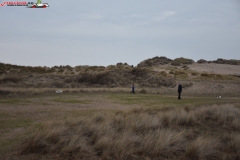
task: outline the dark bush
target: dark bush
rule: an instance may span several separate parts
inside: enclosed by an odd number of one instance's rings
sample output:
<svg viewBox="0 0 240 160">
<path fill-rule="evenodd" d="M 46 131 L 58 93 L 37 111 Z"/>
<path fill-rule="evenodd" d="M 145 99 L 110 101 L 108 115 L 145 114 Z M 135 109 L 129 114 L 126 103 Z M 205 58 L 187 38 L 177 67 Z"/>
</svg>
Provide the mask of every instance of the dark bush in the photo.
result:
<svg viewBox="0 0 240 160">
<path fill-rule="evenodd" d="M 181 57 L 182 58 L 177 58 L 172 61 L 171 64 L 177 66 L 183 64 L 191 64 L 195 62 L 191 59 L 189 59 Z"/>
<path fill-rule="evenodd" d="M 145 60 L 141 62 L 136 66 L 139 67 L 147 67 L 157 65 L 162 65 L 170 63 L 172 60 L 168 58 L 161 56 L 163 57 L 159 57 L 158 56 L 154 57 L 150 59 Z"/>
<path fill-rule="evenodd" d="M 132 70 L 132 74 L 138 77 L 145 77 L 148 75 L 149 71 L 146 69 L 139 68 L 135 68 L 133 69 Z"/>
<path fill-rule="evenodd" d="M 206 73 L 201 73 L 201 76 L 205 77 L 209 77 L 210 75 Z"/>
<path fill-rule="evenodd" d="M 64 87 L 64 83 L 58 82 L 54 82 L 53 81 L 52 86 L 58 88 L 63 88 Z M 41 84 L 41 86 L 42 86 L 42 85 Z"/>
<path fill-rule="evenodd" d="M 77 78 L 75 77 L 69 77 L 65 79 L 64 82 L 67 83 L 76 82 L 77 80 Z"/>
<path fill-rule="evenodd" d="M 224 64 L 238 65 L 240 65 L 240 60 L 237 60 L 233 59 L 229 60 L 218 58 L 217 60 L 213 61 L 213 63 Z"/>
<path fill-rule="evenodd" d="M 16 76 L 8 76 L 6 77 L 5 77 L 1 79 L 0 78 L 0 83 L 3 83 L 12 82 L 16 83 L 22 80 L 22 77 Z"/>
<path fill-rule="evenodd" d="M 85 73 L 79 76 L 81 77 L 78 77 L 77 82 L 80 83 L 94 84 L 105 85 L 109 85 L 114 84 L 119 85 L 124 84 L 126 80 L 123 79 L 125 78 L 123 75 L 123 77 L 118 74 L 119 73 L 113 72 L 102 72 L 104 73 L 99 73 L 95 74 Z"/>
<path fill-rule="evenodd" d="M 176 61 L 172 61 L 171 64 L 171 65 L 176 66 L 180 66 L 182 64 Z"/>
<path fill-rule="evenodd" d="M 196 62 L 198 63 L 207 63 L 207 61 L 203 59 L 201 59 Z"/>
<path fill-rule="evenodd" d="M 0 90 L 0 95 L 6 95 L 10 94 L 10 91 L 2 90 Z"/>
</svg>

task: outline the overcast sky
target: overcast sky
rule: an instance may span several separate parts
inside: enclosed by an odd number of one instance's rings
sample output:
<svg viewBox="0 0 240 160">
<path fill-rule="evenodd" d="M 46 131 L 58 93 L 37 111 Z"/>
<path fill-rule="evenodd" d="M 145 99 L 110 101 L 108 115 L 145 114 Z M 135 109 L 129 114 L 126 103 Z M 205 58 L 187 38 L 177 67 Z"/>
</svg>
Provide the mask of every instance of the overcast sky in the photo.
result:
<svg viewBox="0 0 240 160">
<path fill-rule="evenodd" d="M 231 59 L 240 59 L 240 0 L 80 0 L 76 1 L 70 0 L 64 1 L 42 0 L 42 2 L 49 3 L 50 7 L 46 9 L 33 9 L 22 7 L 12 7 L 8 6 L 0 7 L 0 62 L 22 65 L 39 66 L 69 65 L 73 66 L 82 65 L 102 65 L 106 66 L 120 62 L 126 62 L 131 65 L 136 65 L 143 60 L 157 56 L 165 56 L 172 59 L 179 57 L 183 57 L 190 58 L 196 61 L 200 59 L 213 60 L 218 58 Z M 0 0 L 2 4 L 5 0 Z"/>
</svg>

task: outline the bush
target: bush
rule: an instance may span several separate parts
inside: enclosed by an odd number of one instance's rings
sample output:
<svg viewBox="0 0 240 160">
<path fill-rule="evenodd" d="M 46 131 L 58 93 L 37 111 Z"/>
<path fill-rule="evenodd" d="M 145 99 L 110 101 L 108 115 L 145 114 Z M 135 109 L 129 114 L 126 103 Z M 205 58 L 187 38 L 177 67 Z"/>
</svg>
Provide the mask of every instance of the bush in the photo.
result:
<svg viewBox="0 0 240 160">
<path fill-rule="evenodd" d="M 191 82 L 184 82 L 186 83 L 182 83 L 182 87 L 185 88 L 192 86 L 194 84 Z"/>
<path fill-rule="evenodd" d="M 1 90 L 0 88 L 0 95 L 6 95 L 10 94 L 10 91 L 5 90 Z"/>
<path fill-rule="evenodd" d="M 165 71 L 161 71 L 160 74 L 165 77 L 167 76 L 167 73 Z"/>
<path fill-rule="evenodd" d="M 1 79 L 0 78 L 0 83 L 3 83 L 12 82 L 16 83 L 22 80 L 22 78 L 17 76 L 7 76 L 5 77 Z"/>
<path fill-rule="evenodd" d="M 147 94 L 147 90 L 145 89 L 141 89 L 140 93 L 145 94 Z"/>
<path fill-rule="evenodd" d="M 132 69 L 132 74 L 136 76 L 137 77 L 146 77 L 148 74 L 148 70 L 146 69 L 139 68 L 136 68 Z"/>
<path fill-rule="evenodd" d="M 139 67 L 147 67 L 156 65 L 160 65 L 169 64 L 172 60 L 168 58 L 164 57 L 160 57 L 156 56 L 157 57 L 154 57 L 150 59 L 145 60 L 141 62 L 136 66 Z"/>
<path fill-rule="evenodd" d="M 175 75 L 187 74 L 185 73 L 187 72 L 181 71 L 175 71 Z"/>
<path fill-rule="evenodd" d="M 201 73 L 201 76 L 205 77 L 209 77 L 210 75 L 206 73 Z"/>
<path fill-rule="evenodd" d="M 191 64 L 195 62 L 191 59 L 189 59 L 181 57 L 182 58 L 177 58 L 172 61 L 171 64 L 176 66 L 182 64 Z"/>
<path fill-rule="evenodd" d="M 199 74 L 196 72 L 192 72 L 191 75 L 196 76 Z"/>
<path fill-rule="evenodd" d="M 240 60 L 237 60 L 233 59 L 229 60 L 218 58 L 217 60 L 213 61 L 213 63 L 224 64 L 238 65 L 240 65 Z"/>
<path fill-rule="evenodd" d="M 196 62 L 198 63 L 207 63 L 207 61 L 203 59 L 201 59 Z"/>
<path fill-rule="evenodd" d="M 176 61 L 172 61 L 171 64 L 171 65 L 176 66 L 180 66 L 181 64 L 181 63 Z"/>
</svg>

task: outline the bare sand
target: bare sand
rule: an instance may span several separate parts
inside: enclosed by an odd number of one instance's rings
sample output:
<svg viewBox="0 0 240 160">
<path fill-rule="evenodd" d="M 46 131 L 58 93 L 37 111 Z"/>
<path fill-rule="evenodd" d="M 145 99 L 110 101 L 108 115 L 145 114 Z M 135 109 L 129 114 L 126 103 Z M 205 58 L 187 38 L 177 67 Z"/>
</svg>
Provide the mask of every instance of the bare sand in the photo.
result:
<svg viewBox="0 0 240 160">
<path fill-rule="evenodd" d="M 240 75 L 240 65 L 235 65 L 223 64 L 207 63 L 198 64 L 200 63 L 195 63 L 187 66 L 190 68 L 188 69 L 193 70 L 199 72 L 205 72 L 218 74 L 235 75 Z"/>
</svg>

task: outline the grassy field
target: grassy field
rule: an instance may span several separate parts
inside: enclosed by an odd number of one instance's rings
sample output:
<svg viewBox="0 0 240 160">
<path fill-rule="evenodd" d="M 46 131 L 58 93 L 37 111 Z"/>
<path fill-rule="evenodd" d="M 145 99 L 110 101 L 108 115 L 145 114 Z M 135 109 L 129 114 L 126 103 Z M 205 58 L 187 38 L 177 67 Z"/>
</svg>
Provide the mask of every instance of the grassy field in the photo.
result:
<svg viewBox="0 0 240 160">
<path fill-rule="evenodd" d="M 225 97 L 218 99 L 214 96 L 183 96 L 181 100 L 177 100 L 177 95 L 141 94 L 113 93 L 65 93 L 63 94 L 50 94 L 13 96 L 11 97 L 0 97 L 0 156 L 3 159 L 98 159 L 226 159 L 239 158 L 240 150 L 240 118 L 240 114 L 239 97 Z"/>
</svg>

